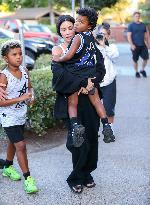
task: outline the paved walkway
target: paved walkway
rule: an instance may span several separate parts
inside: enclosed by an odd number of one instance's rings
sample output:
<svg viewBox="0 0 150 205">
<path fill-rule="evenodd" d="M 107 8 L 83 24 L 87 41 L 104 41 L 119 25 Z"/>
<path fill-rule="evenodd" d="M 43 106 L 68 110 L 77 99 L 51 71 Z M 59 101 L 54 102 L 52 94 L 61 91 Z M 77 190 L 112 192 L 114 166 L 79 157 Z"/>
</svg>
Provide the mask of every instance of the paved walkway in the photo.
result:
<svg viewBox="0 0 150 205">
<path fill-rule="evenodd" d="M 65 181 L 71 170 L 71 155 L 66 149 L 64 144 L 60 146 L 44 151 L 29 154 L 29 160 L 32 174 L 37 180 L 40 191 L 35 195 L 28 195 L 23 192 L 23 180 L 19 182 L 12 182 L 8 179 L 3 178 L 0 174 L 0 205 L 80 205 L 150 205 L 150 76 L 146 79 L 136 79 L 131 76 L 119 76 L 117 80 L 118 93 L 117 98 L 115 129 L 117 139 L 115 143 L 107 144 L 104 143 L 100 137 L 99 142 L 99 157 L 98 168 L 93 174 L 97 186 L 92 189 L 84 189 L 83 194 L 79 196 L 72 194 Z M 16 161 L 15 164 L 18 168 Z"/>
</svg>

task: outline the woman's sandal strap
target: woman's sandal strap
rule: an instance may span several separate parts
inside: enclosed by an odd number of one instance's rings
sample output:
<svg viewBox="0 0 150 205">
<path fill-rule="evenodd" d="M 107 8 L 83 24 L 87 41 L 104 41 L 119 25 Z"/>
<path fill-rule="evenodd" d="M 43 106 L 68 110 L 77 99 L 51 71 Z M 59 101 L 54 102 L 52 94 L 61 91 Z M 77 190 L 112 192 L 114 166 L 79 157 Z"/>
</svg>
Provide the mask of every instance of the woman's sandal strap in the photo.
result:
<svg viewBox="0 0 150 205">
<path fill-rule="evenodd" d="M 83 189 L 82 185 L 73 185 L 75 186 L 70 186 L 71 190 L 75 193 L 79 193 L 77 194 L 82 193 Z"/>
</svg>

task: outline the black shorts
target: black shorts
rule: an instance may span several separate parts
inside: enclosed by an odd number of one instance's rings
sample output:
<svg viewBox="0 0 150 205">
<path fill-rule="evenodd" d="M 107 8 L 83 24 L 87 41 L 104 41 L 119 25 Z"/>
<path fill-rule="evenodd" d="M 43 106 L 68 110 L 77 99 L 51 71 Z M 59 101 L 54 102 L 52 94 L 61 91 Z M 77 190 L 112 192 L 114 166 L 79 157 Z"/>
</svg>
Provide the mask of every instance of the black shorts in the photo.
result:
<svg viewBox="0 0 150 205">
<path fill-rule="evenodd" d="M 11 143 L 16 143 L 24 140 L 24 134 L 23 136 L 24 130 L 24 125 L 14 125 L 16 126 L 4 127 L 4 129 Z"/>
<path fill-rule="evenodd" d="M 109 117 L 113 117 L 115 114 L 116 97 L 116 79 L 114 79 L 112 83 L 106 86 L 102 87 L 101 88 L 103 100 L 103 104 L 106 111 L 107 116 Z"/>
<path fill-rule="evenodd" d="M 135 50 L 131 50 L 132 52 L 133 61 L 135 62 L 139 61 L 138 60 L 140 56 L 143 60 L 148 60 L 149 59 L 149 55 L 148 50 L 146 46 L 136 46 L 136 49 Z"/>
</svg>

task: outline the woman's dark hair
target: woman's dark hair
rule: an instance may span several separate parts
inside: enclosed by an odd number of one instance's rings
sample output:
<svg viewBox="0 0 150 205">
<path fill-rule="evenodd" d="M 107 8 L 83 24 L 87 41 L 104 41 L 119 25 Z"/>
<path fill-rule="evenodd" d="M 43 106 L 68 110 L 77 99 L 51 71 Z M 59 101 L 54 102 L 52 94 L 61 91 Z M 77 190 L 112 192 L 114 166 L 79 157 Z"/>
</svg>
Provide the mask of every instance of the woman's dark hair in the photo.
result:
<svg viewBox="0 0 150 205">
<path fill-rule="evenodd" d="M 6 41 L 6 42 L 2 44 L 1 49 L 1 56 L 3 57 L 7 55 L 9 53 L 10 49 L 19 48 L 21 48 L 21 42 L 17 40 L 10 40 Z"/>
<path fill-rule="evenodd" d="M 60 29 L 60 27 L 63 22 L 68 21 L 72 23 L 73 25 L 75 23 L 75 19 L 69 15 L 63 15 L 59 16 L 59 17 L 57 21 L 56 26 L 56 27 L 58 35 L 61 36 Z"/>
<path fill-rule="evenodd" d="M 98 14 L 95 9 L 91 8 L 82 8 L 78 10 L 77 9 L 77 14 L 78 14 L 82 16 L 86 16 L 88 19 L 89 23 L 91 26 L 91 30 L 93 30 L 96 26 L 98 18 Z"/>
</svg>

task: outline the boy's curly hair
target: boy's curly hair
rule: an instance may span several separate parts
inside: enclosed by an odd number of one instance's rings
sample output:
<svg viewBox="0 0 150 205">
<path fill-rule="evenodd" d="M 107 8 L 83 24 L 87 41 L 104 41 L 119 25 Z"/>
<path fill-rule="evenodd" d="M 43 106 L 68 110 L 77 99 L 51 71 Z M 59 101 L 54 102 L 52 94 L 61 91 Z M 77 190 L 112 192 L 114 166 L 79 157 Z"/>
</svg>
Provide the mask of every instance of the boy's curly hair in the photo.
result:
<svg viewBox="0 0 150 205">
<path fill-rule="evenodd" d="M 10 49 L 19 48 L 21 48 L 21 42 L 17 40 L 9 40 L 7 41 L 1 45 L 1 56 L 3 57 L 7 55 L 9 53 Z"/>
<path fill-rule="evenodd" d="M 58 19 L 56 25 L 57 32 L 59 36 L 61 36 L 60 29 L 61 24 L 66 21 L 68 21 L 72 23 L 74 26 L 75 20 L 72 16 L 68 15 L 61 15 Z"/>
<path fill-rule="evenodd" d="M 81 15 L 82 16 L 86 16 L 88 19 L 89 23 L 91 26 L 91 30 L 93 30 L 96 26 L 98 18 L 98 14 L 94 8 L 82 8 L 78 10 L 77 9 L 77 14 Z"/>
</svg>

